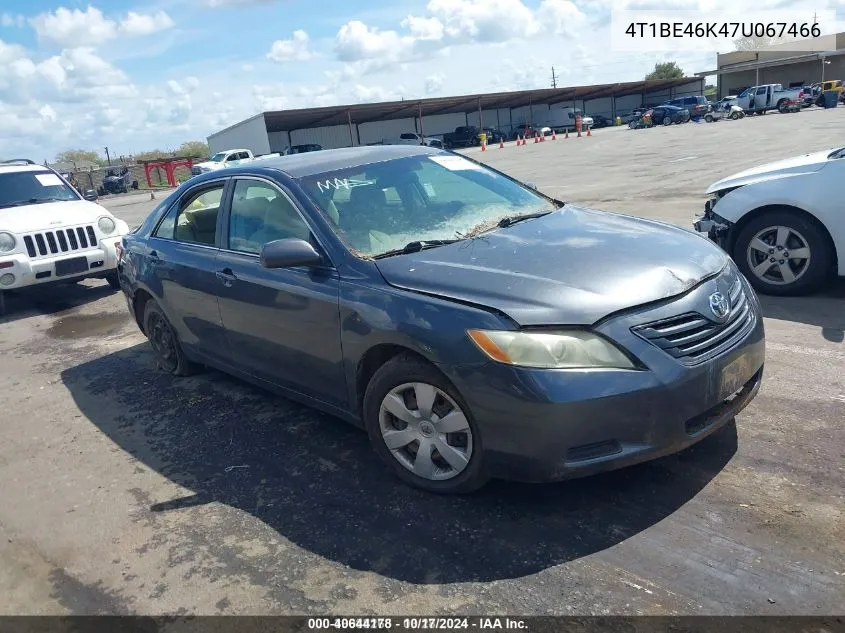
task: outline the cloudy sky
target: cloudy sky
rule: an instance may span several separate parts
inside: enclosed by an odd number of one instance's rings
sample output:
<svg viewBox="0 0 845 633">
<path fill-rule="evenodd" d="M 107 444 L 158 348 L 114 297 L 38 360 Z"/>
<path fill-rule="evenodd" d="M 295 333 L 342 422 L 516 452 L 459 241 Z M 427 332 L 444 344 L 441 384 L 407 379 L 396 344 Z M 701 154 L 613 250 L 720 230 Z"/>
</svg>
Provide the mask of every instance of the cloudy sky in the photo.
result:
<svg viewBox="0 0 845 633">
<path fill-rule="evenodd" d="M 0 155 L 25 156 L 41 161 L 69 148 L 110 149 L 113 155 L 178 146 L 182 141 L 198 139 L 263 110 L 550 86 L 553 65 L 560 86 L 642 79 L 658 60 L 676 59 L 688 74 L 714 67 L 714 53 L 630 53 L 611 50 L 609 5 L 654 8 L 701 8 L 716 18 L 724 0 L 391 0 L 199 0 L 97 1 L 1 0 L 0 5 Z M 754 0 L 754 10 L 778 6 L 824 8 L 845 4 L 845 0 Z"/>
</svg>

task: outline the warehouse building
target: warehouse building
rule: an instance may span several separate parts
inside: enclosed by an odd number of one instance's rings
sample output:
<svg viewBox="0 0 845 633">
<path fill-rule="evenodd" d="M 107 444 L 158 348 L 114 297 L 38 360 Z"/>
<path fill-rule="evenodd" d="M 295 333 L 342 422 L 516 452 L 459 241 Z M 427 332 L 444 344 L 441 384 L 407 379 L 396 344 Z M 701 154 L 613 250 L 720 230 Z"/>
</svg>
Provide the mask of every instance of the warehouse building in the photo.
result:
<svg viewBox="0 0 845 633">
<path fill-rule="evenodd" d="M 738 94 L 748 87 L 776 83 L 793 88 L 808 85 L 826 80 L 845 79 L 845 32 L 824 36 L 811 40 L 794 41 L 764 48 L 758 51 L 735 51 L 717 55 L 717 68 L 695 74 L 702 78 L 716 74 L 719 98 Z"/>
<path fill-rule="evenodd" d="M 576 108 L 589 115 L 602 115 L 612 120 L 629 115 L 633 110 L 644 105 L 657 105 L 675 97 L 703 94 L 704 78 L 681 78 L 586 86 L 481 94 L 425 99 L 264 112 L 209 136 L 208 142 L 211 153 L 231 148 L 249 149 L 256 155 L 283 151 L 292 145 L 319 144 L 325 149 L 392 142 L 402 133 L 413 132 L 429 137 L 451 132 L 461 126 L 491 127 L 508 132 L 523 125 L 561 127 L 569 112 Z"/>
</svg>

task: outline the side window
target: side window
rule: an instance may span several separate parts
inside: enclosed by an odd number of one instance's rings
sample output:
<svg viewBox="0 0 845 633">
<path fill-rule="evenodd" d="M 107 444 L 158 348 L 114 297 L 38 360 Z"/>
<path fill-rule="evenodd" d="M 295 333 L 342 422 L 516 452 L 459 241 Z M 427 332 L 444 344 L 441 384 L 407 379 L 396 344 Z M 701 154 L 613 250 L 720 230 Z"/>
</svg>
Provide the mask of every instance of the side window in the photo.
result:
<svg viewBox="0 0 845 633">
<path fill-rule="evenodd" d="M 174 239 L 175 224 L 176 218 L 179 208 L 178 204 L 174 204 L 163 219 L 154 233 L 154 237 L 165 239 Z"/>
<path fill-rule="evenodd" d="M 263 182 L 243 179 L 236 182 L 229 220 L 229 249 L 246 253 L 259 254 L 264 244 L 280 239 L 295 238 L 310 240 L 311 234 L 310 229 L 288 197 L 273 186 Z"/>
<path fill-rule="evenodd" d="M 217 221 L 224 187 L 225 186 L 221 183 L 186 195 L 179 203 L 175 221 L 174 239 L 182 242 L 216 246 Z"/>
<path fill-rule="evenodd" d="M 232 153 L 226 157 L 225 162 L 232 162 L 238 160 L 239 160 L 239 155 L 236 153 Z"/>
<path fill-rule="evenodd" d="M 767 87 L 763 86 L 757 88 L 756 94 L 759 95 L 765 95 L 767 91 Z"/>
</svg>

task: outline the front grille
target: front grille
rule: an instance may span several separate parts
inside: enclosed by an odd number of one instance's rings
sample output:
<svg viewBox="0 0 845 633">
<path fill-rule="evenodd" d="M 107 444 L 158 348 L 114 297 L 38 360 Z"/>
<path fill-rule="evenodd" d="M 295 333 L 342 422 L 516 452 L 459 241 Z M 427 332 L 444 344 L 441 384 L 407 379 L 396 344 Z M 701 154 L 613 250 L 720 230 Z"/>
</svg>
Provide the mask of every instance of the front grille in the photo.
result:
<svg viewBox="0 0 845 633">
<path fill-rule="evenodd" d="M 93 225 L 41 232 L 27 235 L 23 238 L 29 257 L 33 258 L 88 249 L 96 246 L 97 240 Z"/>
<path fill-rule="evenodd" d="M 693 312 L 631 328 L 633 332 L 658 347 L 685 364 L 694 365 L 705 361 L 730 348 L 752 328 L 756 320 L 752 305 L 743 288 L 739 276 L 729 291 L 731 310 L 728 320 L 723 323 L 718 323 L 698 313 Z"/>
<path fill-rule="evenodd" d="M 201 175 L 203 170 L 199 167 L 194 166 L 196 167 L 192 167 L 191 172 L 193 176 Z"/>
</svg>

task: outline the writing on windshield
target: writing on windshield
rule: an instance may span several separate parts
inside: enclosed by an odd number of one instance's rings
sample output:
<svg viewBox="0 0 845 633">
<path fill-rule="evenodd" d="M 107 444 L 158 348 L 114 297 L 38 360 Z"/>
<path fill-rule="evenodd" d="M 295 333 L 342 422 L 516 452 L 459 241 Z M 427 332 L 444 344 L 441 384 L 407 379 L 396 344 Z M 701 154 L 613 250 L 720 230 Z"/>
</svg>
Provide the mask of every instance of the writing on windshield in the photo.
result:
<svg viewBox="0 0 845 633">
<path fill-rule="evenodd" d="M 303 179 L 303 185 L 339 235 L 355 252 L 374 257 L 400 249 L 413 242 L 440 243 L 471 237 L 496 226 L 505 218 L 554 211 L 559 207 L 550 200 L 498 173 L 458 155 L 442 153 L 400 158 L 343 170 L 332 171 Z"/>
</svg>

